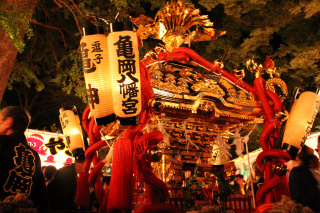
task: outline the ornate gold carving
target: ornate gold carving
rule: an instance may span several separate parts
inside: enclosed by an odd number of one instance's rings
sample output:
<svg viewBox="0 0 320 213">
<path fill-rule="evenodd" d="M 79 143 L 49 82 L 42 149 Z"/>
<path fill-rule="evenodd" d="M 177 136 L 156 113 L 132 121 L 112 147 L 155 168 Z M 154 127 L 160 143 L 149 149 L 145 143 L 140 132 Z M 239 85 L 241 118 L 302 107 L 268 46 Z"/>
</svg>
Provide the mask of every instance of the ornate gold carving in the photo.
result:
<svg viewBox="0 0 320 213">
<path fill-rule="evenodd" d="M 202 81 L 205 79 L 201 74 L 194 71 L 193 69 L 189 68 L 185 68 L 180 70 L 180 74 L 188 80 L 188 82 L 194 84 L 195 82 Z"/>
<path fill-rule="evenodd" d="M 213 28 L 213 24 L 210 20 L 207 15 L 200 15 L 200 10 L 193 7 L 193 6 L 186 4 L 180 0 L 176 1 L 173 0 L 170 4 L 166 3 L 163 8 L 158 11 L 154 20 L 141 14 L 139 17 L 131 19 L 132 23 L 138 27 L 137 34 L 142 39 L 146 39 L 149 37 L 162 40 L 165 44 L 165 49 L 170 52 L 179 47 L 181 44 L 186 43 L 202 41 L 213 40 L 226 33 L 223 31 L 217 31 Z"/>
<path fill-rule="evenodd" d="M 276 90 L 274 86 L 275 85 L 279 86 L 282 92 L 282 95 L 279 95 L 280 100 L 283 101 L 284 101 L 284 100 L 287 96 L 288 95 L 288 91 L 287 86 L 283 80 L 279 78 L 271 78 L 267 80 L 265 84 L 266 85 L 266 89 L 267 89 L 277 94 Z"/>
<path fill-rule="evenodd" d="M 230 96 L 226 99 L 228 102 L 243 106 L 259 107 L 260 105 L 259 101 L 257 101 L 253 93 L 252 92 L 248 92 L 241 90 L 237 91 L 234 85 L 233 85 L 226 80 L 221 78 L 219 81 L 226 89 L 228 92 L 228 96 Z"/>
<path fill-rule="evenodd" d="M 263 119 L 262 115 L 263 111 L 261 104 L 253 92 L 249 92 L 230 81 L 221 73 L 217 75 L 208 72 L 207 67 L 201 73 L 197 71 L 202 67 L 194 61 L 185 59 L 176 62 L 171 58 L 169 60 L 165 57 L 173 57 L 166 53 L 174 50 L 184 43 L 202 41 L 215 39 L 226 32 L 218 32 L 213 29 L 213 23 L 205 16 L 199 15 L 200 11 L 192 6 L 184 3 L 180 0 L 174 0 L 170 3 L 166 3 L 164 7 L 157 13 L 155 19 L 148 18 L 142 15 L 131 20 L 138 28 L 137 33 L 141 39 L 152 38 L 162 40 L 165 44 L 154 48 L 145 55 L 144 60 L 148 62 L 148 66 L 151 76 L 151 84 L 156 97 L 162 99 L 163 103 L 163 108 L 162 112 L 155 113 L 163 120 L 184 120 L 192 121 L 197 124 L 209 123 L 216 126 L 212 131 L 216 132 L 233 131 L 242 126 L 252 123 L 262 123 Z M 252 60 L 247 61 L 247 68 L 251 71 L 256 73 L 256 77 L 260 77 L 265 74 L 269 74 L 271 79 L 266 82 L 266 87 L 275 93 L 275 85 L 279 86 L 284 95 L 282 98 L 287 94 L 287 89 L 282 79 L 272 77 L 279 77 L 273 62 L 268 56 L 265 61 L 264 65 L 258 65 Z M 244 69 L 234 69 L 234 76 L 240 80 L 245 76 Z M 221 71 L 224 65 L 221 61 L 215 60 L 211 67 Z M 159 53 L 163 54 L 163 61 L 159 61 Z"/>
<path fill-rule="evenodd" d="M 207 80 L 199 82 L 194 83 L 191 87 L 194 91 L 205 92 L 209 92 L 215 94 L 212 96 L 218 97 L 226 95 L 222 88 L 218 85 L 216 84 L 218 83 L 210 79 L 207 79 Z"/>
<path fill-rule="evenodd" d="M 254 59 L 248 60 L 246 63 L 247 69 L 252 72 L 255 73 L 256 77 L 256 78 L 260 77 L 264 74 L 268 73 L 272 79 L 274 76 L 278 78 L 280 77 L 280 75 L 277 71 L 276 73 L 276 68 L 274 65 L 273 59 L 272 61 L 269 56 L 267 56 L 265 61 L 264 65 L 258 65 L 258 64 L 254 62 Z"/>
<path fill-rule="evenodd" d="M 243 79 L 245 77 L 245 73 L 244 69 L 234 69 L 234 73 L 235 77 L 237 77 L 239 79 Z"/>
</svg>

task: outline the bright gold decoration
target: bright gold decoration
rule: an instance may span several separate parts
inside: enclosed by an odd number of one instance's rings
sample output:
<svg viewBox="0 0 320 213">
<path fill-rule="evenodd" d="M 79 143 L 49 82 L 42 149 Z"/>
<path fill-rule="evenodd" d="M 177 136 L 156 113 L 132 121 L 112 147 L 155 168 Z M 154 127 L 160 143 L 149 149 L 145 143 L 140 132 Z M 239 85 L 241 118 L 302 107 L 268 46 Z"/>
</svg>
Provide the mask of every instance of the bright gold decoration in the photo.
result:
<svg viewBox="0 0 320 213">
<path fill-rule="evenodd" d="M 137 31 L 138 36 L 142 39 L 146 39 L 149 37 L 156 39 L 162 40 L 165 44 L 165 49 L 170 52 L 182 45 L 183 43 L 187 44 L 193 42 L 213 40 L 226 33 L 225 31 L 220 32 L 213 29 L 213 24 L 208 17 L 204 15 L 200 15 L 200 10 L 196 9 L 192 6 L 186 4 L 180 0 L 176 1 L 172 0 L 171 4 L 166 3 L 164 7 L 158 11 L 154 20 L 148 17 L 141 15 L 136 18 L 132 18 L 131 21 L 139 28 Z"/>
<path fill-rule="evenodd" d="M 285 83 L 281 78 L 280 80 L 280 74 L 276 71 L 276 67 L 274 66 L 274 62 L 267 55 L 267 57 L 263 65 L 255 63 L 253 59 L 247 61 L 246 64 L 248 70 L 256 74 L 256 78 L 260 77 L 265 74 L 269 74 L 270 78 L 266 82 L 266 89 L 268 89 L 273 92 L 277 94 L 277 92 L 274 86 L 275 85 L 279 86 L 279 89 L 280 87 L 282 94 L 278 96 L 283 102 L 286 97 L 287 97 L 288 93 L 287 85 Z"/>
</svg>

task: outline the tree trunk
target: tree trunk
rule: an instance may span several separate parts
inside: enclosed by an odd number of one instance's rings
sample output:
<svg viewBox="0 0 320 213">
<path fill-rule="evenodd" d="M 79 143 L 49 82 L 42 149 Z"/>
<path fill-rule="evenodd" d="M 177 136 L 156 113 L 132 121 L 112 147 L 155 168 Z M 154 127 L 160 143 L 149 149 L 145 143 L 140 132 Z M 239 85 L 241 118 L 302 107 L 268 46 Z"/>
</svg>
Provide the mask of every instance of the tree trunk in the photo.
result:
<svg viewBox="0 0 320 213">
<path fill-rule="evenodd" d="M 0 34 L 0 104 L 6 88 L 6 87 L 9 77 L 15 61 L 18 51 L 18 50 L 14 45 L 9 36 L 5 31 L 1 31 Z"/>
<path fill-rule="evenodd" d="M 1 30 L 0 33 L 0 103 L 1 103 L 7 84 L 11 71 L 13 68 L 14 64 L 18 51 L 18 50 L 10 39 L 10 36 L 3 30 Z M 13 8 L 18 8 L 23 2 L 25 5 L 26 1 L 28 5 L 28 9 L 29 9 L 33 11 L 35 7 L 36 3 L 40 0 L 6 0 L 2 2 L 4 3 L 13 6 Z M 23 38 L 24 34 L 23 32 L 20 37 Z"/>
</svg>

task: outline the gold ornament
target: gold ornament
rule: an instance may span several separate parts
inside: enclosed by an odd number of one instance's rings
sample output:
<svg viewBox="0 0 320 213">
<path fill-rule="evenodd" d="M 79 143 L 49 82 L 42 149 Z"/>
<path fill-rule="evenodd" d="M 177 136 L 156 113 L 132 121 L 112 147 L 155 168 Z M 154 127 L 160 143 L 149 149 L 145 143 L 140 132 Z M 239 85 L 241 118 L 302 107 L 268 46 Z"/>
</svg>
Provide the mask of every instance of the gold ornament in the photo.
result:
<svg viewBox="0 0 320 213">
<path fill-rule="evenodd" d="M 237 69 L 234 69 L 234 73 L 235 77 L 237 77 L 239 79 L 243 79 L 245 77 L 245 73 L 244 69 L 239 69 L 241 68 Z"/>
<path fill-rule="evenodd" d="M 193 7 L 193 6 L 186 4 L 180 0 L 176 1 L 173 0 L 169 5 L 168 1 L 161 10 L 158 11 L 154 20 L 150 18 L 143 15 L 131 19 L 132 23 L 134 23 L 138 28 L 137 32 L 138 36 L 142 39 L 147 39 L 148 37 L 161 40 L 165 43 L 165 49 L 170 52 L 179 47 L 183 44 L 189 44 L 192 42 L 207 41 L 216 39 L 220 36 L 224 35 L 227 31 L 217 31 L 213 28 L 213 24 L 210 20 L 207 15 L 200 15 L 200 10 Z"/>
</svg>

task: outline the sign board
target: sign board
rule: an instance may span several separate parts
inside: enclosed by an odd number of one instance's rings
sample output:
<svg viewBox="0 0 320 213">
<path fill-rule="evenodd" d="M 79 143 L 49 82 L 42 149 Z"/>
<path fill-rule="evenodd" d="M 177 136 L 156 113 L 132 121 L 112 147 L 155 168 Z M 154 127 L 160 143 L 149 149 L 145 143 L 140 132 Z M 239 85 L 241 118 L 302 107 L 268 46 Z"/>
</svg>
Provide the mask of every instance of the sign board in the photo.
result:
<svg viewBox="0 0 320 213">
<path fill-rule="evenodd" d="M 65 137 L 63 134 L 54 133 L 45 131 L 41 131 L 28 129 L 25 133 L 27 139 L 27 143 L 38 153 L 41 160 L 42 166 L 49 165 L 54 165 L 58 169 L 62 167 L 66 164 L 70 164 L 73 163 L 74 159 L 68 149 Z"/>
</svg>

